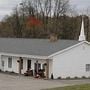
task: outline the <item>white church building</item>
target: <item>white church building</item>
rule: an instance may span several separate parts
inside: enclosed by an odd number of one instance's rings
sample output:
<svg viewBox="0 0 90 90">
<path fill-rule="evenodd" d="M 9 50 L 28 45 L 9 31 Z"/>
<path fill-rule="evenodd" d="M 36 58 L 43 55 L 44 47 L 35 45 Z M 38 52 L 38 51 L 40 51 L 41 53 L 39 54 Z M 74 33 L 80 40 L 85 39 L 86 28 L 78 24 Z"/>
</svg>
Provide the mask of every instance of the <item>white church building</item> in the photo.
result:
<svg viewBox="0 0 90 90">
<path fill-rule="evenodd" d="M 79 40 L 61 40 L 52 41 L 53 40 L 54 40 L 54 37 L 51 37 L 51 41 L 50 40 L 48 39 L 22 39 L 4 38 L 0 38 L 0 69 L 5 72 L 6 71 L 13 72 L 21 74 L 24 74 L 27 70 L 31 69 L 33 72 L 33 76 L 35 72 L 35 69 L 38 73 L 39 69 L 44 69 L 45 71 L 46 78 L 50 78 L 53 73 L 54 78 L 63 77 L 61 78 L 72 77 L 83 77 L 81 76 L 89 77 L 90 75 L 90 44 L 86 39 L 84 32 L 84 23 L 82 19 L 81 31 L 80 33 Z"/>
</svg>

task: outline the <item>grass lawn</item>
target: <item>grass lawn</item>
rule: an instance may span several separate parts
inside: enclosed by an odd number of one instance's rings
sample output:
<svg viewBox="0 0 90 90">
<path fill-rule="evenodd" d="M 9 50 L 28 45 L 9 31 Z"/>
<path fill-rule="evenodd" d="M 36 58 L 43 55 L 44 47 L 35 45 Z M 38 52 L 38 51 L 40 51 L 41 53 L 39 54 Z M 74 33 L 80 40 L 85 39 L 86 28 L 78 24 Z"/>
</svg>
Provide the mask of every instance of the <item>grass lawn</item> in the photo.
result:
<svg viewBox="0 0 90 90">
<path fill-rule="evenodd" d="M 48 90 L 90 90 L 90 84 L 83 84 L 85 85 L 80 85 L 70 86 L 62 87 L 50 89 L 45 89 Z"/>
</svg>

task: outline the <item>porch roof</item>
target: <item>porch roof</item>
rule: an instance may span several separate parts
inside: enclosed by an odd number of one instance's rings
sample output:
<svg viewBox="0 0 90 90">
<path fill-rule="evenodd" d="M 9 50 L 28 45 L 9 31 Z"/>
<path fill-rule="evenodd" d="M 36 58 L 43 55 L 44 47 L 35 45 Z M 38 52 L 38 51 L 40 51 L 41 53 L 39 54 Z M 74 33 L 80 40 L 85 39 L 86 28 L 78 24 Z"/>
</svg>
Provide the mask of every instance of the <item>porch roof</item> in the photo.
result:
<svg viewBox="0 0 90 90">
<path fill-rule="evenodd" d="M 33 55 L 48 56 L 62 50 L 74 45 L 79 43 L 79 41 L 73 40 L 59 40 L 55 42 L 50 42 L 49 39 L 25 39 L 11 38 L 0 38 L 0 52 L 7 53 L 20 54 Z"/>
</svg>

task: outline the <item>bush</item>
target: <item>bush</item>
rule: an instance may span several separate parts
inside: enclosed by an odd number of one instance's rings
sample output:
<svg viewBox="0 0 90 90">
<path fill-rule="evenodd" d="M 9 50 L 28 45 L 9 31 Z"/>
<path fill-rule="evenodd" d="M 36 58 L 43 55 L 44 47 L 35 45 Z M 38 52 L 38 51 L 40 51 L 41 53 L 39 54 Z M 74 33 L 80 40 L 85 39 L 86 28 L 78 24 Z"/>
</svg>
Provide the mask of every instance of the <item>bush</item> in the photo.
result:
<svg viewBox="0 0 90 90">
<path fill-rule="evenodd" d="M 9 72 L 14 74 L 16 72 L 13 71 Z"/>
<path fill-rule="evenodd" d="M 79 79 L 79 77 L 75 76 L 74 79 Z"/>
<path fill-rule="evenodd" d="M 66 77 L 66 79 L 71 79 L 71 77 Z"/>
<path fill-rule="evenodd" d="M 60 77 L 56 78 L 59 79 L 63 79 Z"/>
<path fill-rule="evenodd" d="M 86 77 L 84 76 L 80 77 L 83 79 L 86 79 Z"/>
<path fill-rule="evenodd" d="M 5 72 L 8 73 L 10 72 L 6 70 Z"/>
</svg>

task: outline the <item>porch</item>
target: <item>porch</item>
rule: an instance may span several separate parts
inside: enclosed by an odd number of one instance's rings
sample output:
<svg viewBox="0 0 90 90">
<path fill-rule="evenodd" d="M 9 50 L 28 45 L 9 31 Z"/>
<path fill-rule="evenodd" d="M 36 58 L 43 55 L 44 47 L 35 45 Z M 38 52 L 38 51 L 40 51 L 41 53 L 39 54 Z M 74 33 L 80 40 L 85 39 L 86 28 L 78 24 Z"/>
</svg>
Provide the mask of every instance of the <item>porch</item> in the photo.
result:
<svg viewBox="0 0 90 90">
<path fill-rule="evenodd" d="M 32 76 L 36 77 L 39 76 L 37 77 L 50 78 L 51 77 L 52 69 L 52 64 L 53 60 L 44 58 L 38 58 L 24 57 L 20 57 L 8 55 L 3 55 L 2 54 L 1 59 L 0 63 L 1 61 L 0 69 L 5 72 L 8 71 L 8 72 L 12 72 L 20 74 L 23 74 L 27 76 Z"/>
<path fill-rule="evenodd" d="M 32 76 L 36 78 L 42 77 L 40 78 L 49 78 L 51 76 L 52 64 L 52 60 L 46 59 L 41 60 L 43 59 L 29 59 L 25 58 L 27 59 L 23 58 L 20 58 L 19 67 L 19 74 L 24 74 L 26 76 Z M 23 61 L 22 62 L 22 60 L 23 60 Z"/>
</svg>

